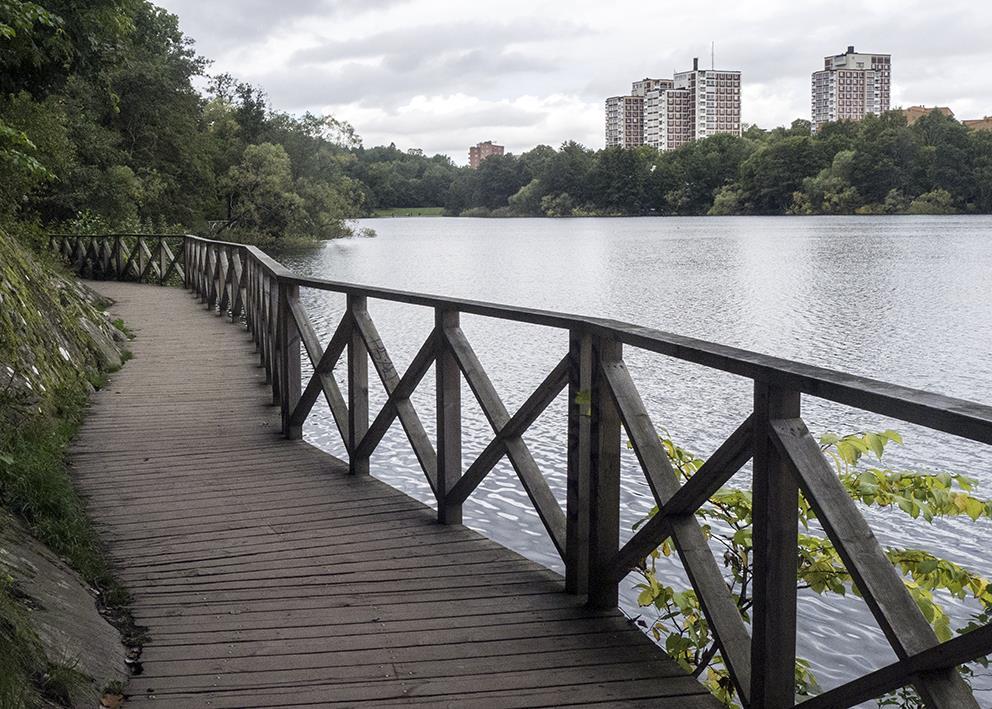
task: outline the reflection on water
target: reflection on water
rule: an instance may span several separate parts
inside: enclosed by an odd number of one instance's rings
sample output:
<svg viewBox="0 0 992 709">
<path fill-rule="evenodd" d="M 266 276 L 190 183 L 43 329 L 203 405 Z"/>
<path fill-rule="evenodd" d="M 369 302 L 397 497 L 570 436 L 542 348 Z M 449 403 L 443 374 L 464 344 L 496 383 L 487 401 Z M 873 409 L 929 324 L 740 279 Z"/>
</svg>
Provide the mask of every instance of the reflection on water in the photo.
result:
<svg viewBox="0 0 992 709">
<path fill-rule="evenodd" d="M 318 253 L 284 260 L 294 271 L 337 280 L 608 317 L 992 404 L 992 217 L 775 218 L 514 219 L 498 220 L 423 218 L 370 220 L 379 237 L 331 242 Z M 750 411 L 750 385 L 746 380 L 628 348 L 625 358 L 655 423 L 682 444 L 702 454 L 711 453 Z M 855 599 L 824 599 L 804 592 L 800 599 L 800 654 L 811 659 L 824 686 L 831 686 L 894 659 L 863 603 Z M 508 408 L 512 413 L 567 351 L 567 336 L 562 331 L 463 315 L 463 328 Z M 803 415 L 814 432 L 893 428 L 903 433 L 907 445 L 892 451 L 890 464 L 965 472 L 981 480 L 980 495 L 992 496 L 992 457 L 983 447 L 896 421 L 806 398 Z M 512 468 L 503 460 L 464 506 L 464 523 L 548 566 L 561 571 L 561 564 Z M 929 525 L 889 514 L 870 513 L 868 518 L 883 544 L 916 544 L 992 576 L 992 524 L 949 520 Z M 433 313 L 424 308 L 370 300 L 369 309 L 398 369 L 403 370 L 433 327 Z M 563 393 L 524 436 L 557 497 L 565 504 L 565 402 Z M 372 459 L 375 475 L 429 504 L 431 493 L 399 425 L 395 423 Z M 622 536 L 651 508 L 652 499 L 631 451 L 623 451 Z M 467 387 L 463 385 L 464 453 L 467 466 L 492 438 L 492 432 Z M 343 312 L 344 296 L 304 290 L 304 303 L 325 342 Z M 312 414 L 305 432 L 308 440 L 344 458 L 344 451 L 329 414 L 322 408 Z M 412 399 L 433 438 L 434 377 L 430 371 Z M 628 584 L 622 600 L 629 615 L 639 613 Z M 373 387 L 372 412 L 385 403 L 385 394 Z M 956 618 L 967 618 L 967 609 L 955 604 Z M 748 485 L 746 469 L 733 484 Z"/>
</svg>

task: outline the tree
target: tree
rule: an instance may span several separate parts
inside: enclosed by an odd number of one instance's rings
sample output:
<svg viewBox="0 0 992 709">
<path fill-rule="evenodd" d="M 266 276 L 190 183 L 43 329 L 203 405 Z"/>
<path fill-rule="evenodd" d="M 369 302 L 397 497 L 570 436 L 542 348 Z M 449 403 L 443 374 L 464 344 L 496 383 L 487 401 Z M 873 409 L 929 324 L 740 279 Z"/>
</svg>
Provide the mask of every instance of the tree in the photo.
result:
<svg viewBox="0 0 992 709">
<path fill-rule="evenodd" d="M 912 214 L 929 214 L 934 215 L 954 213 L 953 199 L 951 193 L 943 189 L 939 188 L 919 196 L 910 203 L 908 212 Z"/>
<path fill-rule="evenodd" d="M 749 210 L 761 214 L 780 214 L 787 210 L 792 200 L 792 195 L 801 188 L 803 179 L 824 167 L 814 147 L 813 139 L 808 136 L 791 135 L 763 145 L 741 164 L 741 184 Z"/>
<path fill-rule="evenodd" d="M 992 518 L 992 503 L 972 495 L 975 481 L 964 475 L 945 472 L 898 471 L 881 466 L 886 446 L 903 443 L 900 434 L 890 430 L 840 436 L 827 433 L 820 438 L 822 452 L 834 462 L 838 475 L 849 495 L 862 505 L 931 522 L 941 517 Z M 647 629 L 683 668 L 699 677 L 727 705 L 735 704 L 734 688 L 695 591 L 679 589 L 661 579 L 656 562 L 674 551 L 671 540 L 666 540 L 639 569 L 638 604 L 657 612 Z M 943 641 L 953 636 L 952 621 L 940 602 L 941 595 L 969 601 L 976 619 L 959 630 L 966 631 L 992 614 L 992 587 L 989 580 L 953 562 L 911 547 L 888 548 L 885 554 L 902 575 L 908 591 Z M 753 558 L 751 541 L 752 507 L 750 491 L 724 486 L 695 513 L 705 532 L 722 557 L 729 587 L 743 618 L 747 618 L 752 605 Z M 797 588 L 821 595 L 843 595 L 860 593 L 832 544 L 818 529 L 815 514 L 805 498 L 800 498 L 799 516 L 800 524 Z M 661 439 L 668 457 L 680 478 L 689 479 L 702 467 L 704 460 L 666 438 Z M 810 695 L 818 688 L 808 661 L 799 659 L 796 668 L 797 695 Z M 905 690 L 883 701 L 916 707 L 912 690 Z M 878 465 L 866 464 L 872 457 Z"/>
<path fill-rule="evenodd" d="M 267 143 L 247 146 L 240 163 L 231 168 L 221 183 L 226 192 L 229 209 L 225 227 L 257 232 L 276 237 L 293 232 L 300 224 L 304 216 L 304 201 L 293 189 L 291 163 L 283 146 Z"/>
</svg>

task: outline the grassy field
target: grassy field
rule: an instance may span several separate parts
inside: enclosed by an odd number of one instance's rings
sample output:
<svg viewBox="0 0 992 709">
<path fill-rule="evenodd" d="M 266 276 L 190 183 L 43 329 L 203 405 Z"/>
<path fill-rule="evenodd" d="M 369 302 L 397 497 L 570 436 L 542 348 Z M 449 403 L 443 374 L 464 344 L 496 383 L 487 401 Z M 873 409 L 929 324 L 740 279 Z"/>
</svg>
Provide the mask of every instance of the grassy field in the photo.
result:
<svg viewBox="0 0 992 709">
<path fill-rule="evenodd" d="M 392 208 L 375 210 L 372 215 L 374 217 L 407 217 L 442 216 L 444 209 L 443 207 L 399 207 L 397 208 Z"/>
</svg>

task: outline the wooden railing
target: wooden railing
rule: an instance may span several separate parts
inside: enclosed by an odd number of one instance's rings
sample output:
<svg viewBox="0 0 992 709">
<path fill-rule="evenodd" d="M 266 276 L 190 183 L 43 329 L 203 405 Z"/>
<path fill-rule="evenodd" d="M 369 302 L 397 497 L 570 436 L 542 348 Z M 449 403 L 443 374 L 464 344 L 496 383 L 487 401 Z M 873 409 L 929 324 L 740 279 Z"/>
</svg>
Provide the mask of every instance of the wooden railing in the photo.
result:
<svg viewBox="0 0 992 709">
<path fill-rule="evenodd" d="M 181 262 L 184 236 L 123 234 L 111 237 L 70 235 L 57 234 L 50 237 L 49 244 L 57 253 L 79 273 L 98 279 L 129 280 L 140 282 L 153 282 L 163 285 L 169 283 L 174 276 L 178 281 L 185 282 L 185 271 Z"/>
<path fill-rule="evenodd" d="M 992 652 L 992 625 L 941 643 L 800 416 L 803 396 L 817 397 L 987 444 L 992 443 L 992 407 L 610 320 L 299 277 L 255 247 L 186 236 L 181 256 L 186 285 L 210 308 L 246 325 L 257 345 L 287 437 L 297 438 L 317 399 L 323 394 L 346 448 L 352 475 L 369 474 L 369 457 L 398 417 L 434 494 L 441 523 L 460 523 L 462 505 L 503 456 L 507 456 L 565 565 L 565 591 L 586 596 L 593 607 L 616 606 L 619 582 L 666 539 L 671 538 L 701 604 L 743 705 L 774 708 L 795 706 L 798 497 L 807 498 L 897 657 L 897 662 L 802 702 L 804 709 L 848 707 L 911 684 L 929 707 L 950 708 L 979 706 L 955 667 Z M 624 362 L 624 347 L 643 349 L 753 380 L 753 410 L 689 481 L 681 485 Z M 515 413 L 507 409 L 461 328 L 462 313 L 568 330 L 568 351 Z M 752 464 L 754 586 L 750 633 L 694 513 L 750 460 Z M 567 504 L 561 509 L 522 435 L 564 389 L 568 390 Z M 398 373 L 367 309 L 368 298 L 433 308 L 435 326 L 404 373 Z M 626 544 L 619 546 L 620 431 L 625 430 L 660 510 Z M 468 468 L 462 466 L 461 377 L 465 378 L 493 430 L 492 440 Z M 346 294 L 347 310 L 326 346 L 320 341 L 300 301 L 301 288 Z M 436 449 L 410 398 L 433 363 L 436 373 Z M 369 360 L 389 396 L 384 407 L 369 420 Z M 344 355 L 347 360 L 347 396 L 343 395 L 332 371 Z M 121 252 L 120 237 L 106 237 L 107 243 L 94 247 L 90 236 L 89 253 Z M 306 383 L 301 382 L 301 345 L 315 371 Z"/>
</svg>

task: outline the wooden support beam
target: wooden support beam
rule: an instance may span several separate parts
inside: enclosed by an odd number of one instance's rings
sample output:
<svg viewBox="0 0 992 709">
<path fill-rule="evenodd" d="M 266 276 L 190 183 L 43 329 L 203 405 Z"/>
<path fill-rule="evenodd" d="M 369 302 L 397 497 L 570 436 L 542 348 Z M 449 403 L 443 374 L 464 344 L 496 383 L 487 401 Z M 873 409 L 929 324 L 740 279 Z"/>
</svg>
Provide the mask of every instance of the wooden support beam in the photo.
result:
<svg viewBox="0 0 992 709">
<path fill-rule="evenodd" d="M 800 411 L 800 393 L 756 383 L 754 391 L 753 522 L 753 578 L 751 703 L 755 706 L 770 709 L 780 709 L 793 706 L 795 701 L 796 620 L 798 553 L 798 487 L 785 462 L 771 441 L 770 421 L 778 418 L 798 416 Z"/>
<path fill-rule="evenodd" d="M 435 484 L 437 479 L 437 455 L 418 414 L 409 398 L 398 398 L 395 402 L 397 415 L 420 465 L 428 480 Z M 400 379 L 377 330 L 367 311 L 363 310 L 354 314 L 355 329 L 362 339 L 367 349 L 368 356 L 377 372 L 387 394 L 391 397 L 399 385 Z"/>
<path fill-rule="evenodd" d="M 272 391 L 272 405 L 280 405 L 281 385 L 280 369 L 282 364 L 280 353 L 279 324 L 280 317 L 279 292 L 280 284 L 276 278 L 269 276 L 268 308 L 267 335 L 269 353 L 268 357 L 269 367 L 269 380 Z"/>
<path fill-rule="evenodd" d="M 303 344 L 314 369 L 314 373 L 306 386 L 292 415 L 292 424 L 302 426 L 321 392 L 323 393 L 346 448 L 350 455 L 352 449 L 349 433 L 348 406 L 333 375 L 333 370 L 342 354 L 347 347 L 352 335 L 352 321 L 350 315 L 346 312 L 335 331 L 326 349 L 321 353 L 319 339 L 301 305 L 298 301 L 290 305 L 291 312 L 300 331 Z"/>
<path fill-rule="evenodd" d="M 666 501 L 659 501 L 660 511 L 641 526 L 632 538 L 624 546 L 618 555 L 614 575 L 619 581 L 671 535 L 670 519 L 692 514 L 736 474 L 750 458 L 753 429 L 753 419 L 749 416 L 707 460 L 699 470 Z"/>
<path fill-rule="evenodd" d="M 462 435 L 461 376 L 457 362 L 445 338 L 438 336 L 436 347 L 435 374 L 436 381 L 437 479 L 434 486 L 438 512 L 438 521 L 444 524 L 462 524 L 462 503 L 453 499 L 451 492 L 462 476 Z M 442 333 L 447 328 L 460 327 L 460 318 L 458 310 L 435 309 L 435 335 Z"/>
<path fill-rule="evenodd" d="M 435 360 L 438 342 L 436 331 L 432 331 L 411 362 L 407 370 L 392 388 L 384 405 L 359 443 L 355 453 L 359 457 L 371 455 L 394 420 L 398 415 L 403 402 L 408 400 Z M 437 478 L 428 476 L 431 487 L 435 487 Z"/>
<path fill-rule="evenodd" d="M 243 251 L 239 250 L 234 252 L 235 260 L 236 288 L 231 310 L 231 316 L 232 322 L 237 322 L 242 315 L 244 310 L 244 295 L 246 291 L 247 279 L 247 270 Z M 296 303 L 300 303 L 297 298 Z"/>
<path fill-rule="evenodd" d="M 282 364 L 280 368 L 281 380 L 280 410 L 283 435 L 291 439 L 298 439 L 302 437 L 302 425 L 293 422 L 292 414 L 298 405 L 301 393 L 301 336 L 294 317 L 290 314 L 290 306 L 294 303 L 299 304 L 299 287 L 291 284 L 280 284 L 280 305 L 279 328 Z"/>
<path fill-rule="evenodd" d="M 218 306 L 218 315 L 222 317 L 226 314 L 230 306 L 230 286 L 232 277 L 231 254 L 231 246 L 218 247 L 217 253 L 220 260 L 220 290 Z"/>
<path fill-rule="evenodd" d="M 602 363 L 602 368 L 609 390 L 659 508 L 659 512 L 649 520 L 616 556 L 611 567 L 611 579 L 618 584 L 636 564 L 641 563 L 665 538 L 671 537 L 691 583 L 696 592 L 739 695 L 745 705 L 749 704 L 751 675 L 750 637 L 734 598 L 694 513 L 715 491 L 739 470 L 750 457 L 752 420 L 746 420 L 685 485 L 681 484 L 623 360 Z"/>
<path fill-rule="evenodd" d="M 575 329 L 569 331 L 568 375 L 567 472 L 565 592 L 577 595 L 588 594 L 589 513 L 590 499 L 589 485 L 591 457 L 591 415 L 589 398 L 591 393 L 594 361 L 592 345 L 592 336 L 583 330 Z"/>
<path fill-rule="evenodd" d="M 518 435 L 504 440 L 508 458 L 558 551 L 564 558 L 565 548 L 565 516 L 524 441 Z M 461 371 L 495 433 L 506 427 L 510 420 L 510 415 L 460 327 L 452 327 L 444 329 L 444 334 Z"/>
<path fill-rule="evenodd" d="M 908 591 L 901 576 L 889 560 L 868 524 L 798 415 L 776 417 L 769 425 L 771 440 L 793 474 L 816 515 L 897 656 L 901 659 L 924 652 L 938 645 L 938 638 Z M 918 676 L 913 685 L 930 707 L 943 708 L 957 707 L 977 709 L 978 705 L 966 683 L 954 669 Z"/>
<path fill-rule="evenodd" d="M 602 369 L 622 360 L 622 346 L 617 340 L 595 337 L 592 343 L 592 364 L 589 394 L 590 439 L 589 490 L 589 550 L 588 555 L 589 573 L 587 604 L 595 608 L 612 608 L 618 605 L 618 587 L 610 570 L 619 548 L 620 438 L 621 421 L 619 412 Z"/>
<path fill-rule="evenodd" d="M 365 341 L 358 327 L 351 327 L 348 347 L 348 409 L 349 451 L 355 451 L 368 429 L 369 424 L 368 383 L 368 352 Z M 359 317 L 367 318 L 367 301 L 365 296 L 349 295 L 347 299 L 347 309 L 352 322 L 357 324 Z M 358 458 L 352 452 L 349 456 L 349 472 L 353 475 L 369 475 L 369 457 Z"/>
<path fill-rule="evenodd" d="M 973 631 L 958 636 L 936 646 L 901 660 L 811 698 L 798 705 L 803 709 L 835 709 L 841 707 L 852 707 L 903 687 L 913 682 L 915 677 L 948 670 L 992 653 L 992 625 L 985 625 Z"/>
<path fill-rule="evenodd" d="M 569 360 L 565 357 L 532 393 L 520 408 L 497 433 L 495 437 L 480 454 L 450 492 L 450 497 L 454 503 L 461 504 L 466 500 L 507 452 L 506 441 L 520 437 L 555 399 L 567 385 Z"/>
</svg>

